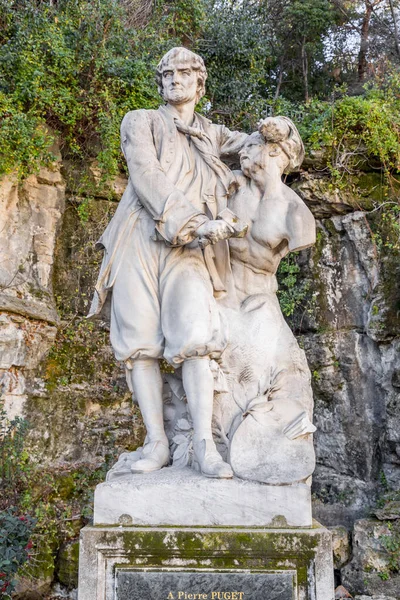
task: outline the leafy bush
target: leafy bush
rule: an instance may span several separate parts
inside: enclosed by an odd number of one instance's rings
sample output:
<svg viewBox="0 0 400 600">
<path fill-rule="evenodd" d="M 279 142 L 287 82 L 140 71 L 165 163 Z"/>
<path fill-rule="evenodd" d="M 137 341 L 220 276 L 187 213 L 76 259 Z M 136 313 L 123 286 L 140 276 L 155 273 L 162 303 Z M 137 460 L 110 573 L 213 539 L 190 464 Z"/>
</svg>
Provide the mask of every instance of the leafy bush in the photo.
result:
<svg viewBox="0 0 400 600">
<path fill-rule="evenodd" d="M 278 269 L 277 276 L 279 284 L 278 297 L 282 312 L 287 317 L 291 317 L 295 311 L 303 305 L 303 303 L 307 297 L 310 287 L 309 281 L 305 280 L 298 280 L 300 269 L 293 256 L 289 255 L 281 261 Z"/>
<path fill-rule="evenodd" d="M 126 111 L 142 108 L 156 108 L 160 102 L 154 79 L 154 69 L 161 55 L 174 45 L 186 45 L 203 54 L 209 70 L 208 99 L 203 102 L 213 120 L 251 131 L 261 117 L 272 112 L 292 116 L 299 127 L 308 149 L 325 148 L 329 171 L 338 179 L 369 161 L 389 172 L 397 169 L 400 157 L 399 76 L 394 73 L 390 83 L 380 82 L 360 96 L 346 96 L 340 88 L 335 94 L 341 96 L 336 101 L 324 101 L 314 98 L 305 104 L 274 97 L 282 67 L 276 56 L 282 54 L 293 68 L 294 80 L 287 79 L 283 90 L 287 97 L 301 97 L 303 84 L 298 56 L 300 45 L 307 55 L 310 69 L 309 86 L 317 91 L 320 85 L 329 93 L 325 84 L 321 38 L 315 31 L 327 32 L 334 17 L 327 8 L 326 0 L 305 3 L 313 18 L 300 22 L 296 11 L 304 12 L 304 3 L 291 3 L 285 8 L 292 33 L 289 41 L 278 3 L 267 10 L 262 3 L 223 3 L 210 0 L 160 0 L 146 18 L 146 27 L 132 26 L 136 21 L 125 12 L 131 3 L 114 0 L 59 0 L 55 3 L 32 0 L 0 0 L 0 175 L 16 171 L 21 178 L 52 159 L 47 147 L 55 133 L 61 141 L 63 157 L 86 162 L 96 159 L 105 180 L 125 167 L 120 150 L 119 125 Z M 321 83 L 312 84 L 314 75 Z"/>
<path fill-rule="evenodd" d="M 150 22 L 144 31 L 127 27 L 124 8 L 118 0 L 101 0 L 94 2 L 87 0 L 60 0 L 56 3 L 44 3 L 31 0 L 0 0 L 0 10 L 3 14 L 0 24 L 0 142 L 3 150 L 0 157 L 0 173 L 8 173 L 16 169 L 22 177 L 51 158 L 46 150 L 49 140 L 48 128 L 61 136 L 63 155 L 86 160 L 96 157 L 106 176 L 112 175 L 122 166 L 119 136 L 119 125 L 126 111 L 144 107 L 158 107 L 159 99 L 154 79 L 154 71 L 157 60 L 166 48 L 179 42 L 174 36 L 177 29 L 182 36 L 194 17 L 185 21 L 183 13 L 179 18 L 176 12 L 154 14 L 156 26 Z"/>
<path fill-rule="evenodd" d="M 17 504 L 20 492 L 25 486 L 29 478 L 31 468 L 30 463 L 29 456 L 25 448 L 25 439 L 28 428 L 28 424 L 24 419 L 17 417 L 11 421 L 7 419 L 6 412 L 0 407 L 0 510 L 7 509 Z"/>
<path fill-rule="evenodd" d="M 0 512 L 0 593 L 3 597 L 7 597 L 11 598 L 11 592 L 14 590 L 15 576 L 19 568 L 29 559 L 32 546 L 31 535 L 34 524 L 34 520 L 28 516 L 20 516 L 16 508 L 12 507 L 8 509 Z"/>
<path fill-rule="evenodd" d="M 15 585 L 16 576 L 22 573 L 31 579 L 52 577 L 54 573 L 56 556 L 61 545 L 67 541 L 78 537 L 80 529 L 92 518 L 93 491 L 97 483 L 104 480 L 109 465 L 105 463 L 97 468 L 82 463 L 78 466 L 53 469 L 41 466 L 31 450 L 28 454 L 26 436 L 29 429 L 28 423 L 20 417 L 9 421 L 4 411 L 0 407 L 0 598 L 10 598 Z"/>
<path fill-rule="evenodd" d="M 394 75 L 389 86 L 380 89 L 377 85 L 367 87 L 363 96 L 348 96 L 344 90 L 339 90 L 339 97 L 328 102 L 315 99 L 306 104 L 296 104 L 281 99 L 271 104 L 275 114 L 283 114 L 293 119 L 298 127 L 306 147 L 306 152 L 319 149 L 324 151 L 327 168 L 336 181 L 345 183 L 348 175 L 352 175 L 360 170 L 382 170 L 390 180 L 393 174 L 400 170 L 400 78 Z"/>
<path fill-rule="evenodd" d="M 9 597 L 14 587 L 14 581 L 17 571 L 30 557 L 32 545 L 31 536 L 35 521 L 18 506 L 20 495 L 28 480 L 30 472 L 28 455 L 24 447 L 25 437 L 28 427 L 27 422 L 18 417 L 11 421 L 7 419 L 4 410 L 0 409 L 0 597 Z"/>
</svg>

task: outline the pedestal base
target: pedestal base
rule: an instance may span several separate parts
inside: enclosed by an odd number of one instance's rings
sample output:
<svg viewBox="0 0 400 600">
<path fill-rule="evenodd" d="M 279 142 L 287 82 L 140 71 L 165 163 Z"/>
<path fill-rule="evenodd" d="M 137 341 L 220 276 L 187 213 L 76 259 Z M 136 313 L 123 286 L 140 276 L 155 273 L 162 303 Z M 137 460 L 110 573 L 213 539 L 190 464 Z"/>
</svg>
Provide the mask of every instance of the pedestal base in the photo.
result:
<svg viewBox="0 0 400 600">
<path fill-rule="evenodd" d="M 207 526 L 235 526 L 310 527 L 312 523 L 310 486 L 304 483 L 290 485 L 274 486 L 235 478 L 228 480 L 206 478 L 192 469 L 168 467 L 152 473 L 130 475 L 100 484 L 96 488 L 94 502 L 94 524 L 152 525 Z"/>
<path fill-rule="evenodd" d="M 102 526 L 86 527 L 81 532 L 79 582 L 78 600 L 333 600 L 333 570 L 330 532 L 315 522 L 310 529 L 223 528 L 219 527 L 169 527 Z"/>
</svg>

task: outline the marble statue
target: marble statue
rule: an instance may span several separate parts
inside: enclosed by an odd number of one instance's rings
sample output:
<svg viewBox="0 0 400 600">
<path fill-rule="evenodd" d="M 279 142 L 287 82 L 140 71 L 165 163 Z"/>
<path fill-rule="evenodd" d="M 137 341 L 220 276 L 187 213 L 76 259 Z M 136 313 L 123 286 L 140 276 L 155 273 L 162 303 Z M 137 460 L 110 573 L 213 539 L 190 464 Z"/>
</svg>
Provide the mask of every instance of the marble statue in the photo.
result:
<svg viewBox="0 0 400 600">
<path fill-rule="evenodd" d="M 231 263 L 236 295 L 236 307 L 223 309 L 230 324 L 229 341 L 221 360 L 221 366 L 227 377 L 229 391 L 216 395 L 215 412 L 216 433 L 221 432 L 233 471 L 239 477 L 271 484 L 289 484 L 304 480 L 314 471 L 315 459 L 311 434 L 316 430 L 311 421 L 313 405 L 310 375 L 305 356 L 284 319 L 276 296 L 277 288 L 276 272 L 282 258 L 290 251 L 300 250 L 315 243 L 315 221 L 305 203 L 282 181 L 282 175 L 300 166 L 304 155 L 303 144 L 294 124 L 285 117 L 267 118 L 260 124 L 259 131 L 251 135 L 239 152 L 241 171 L 235 173 L 239 186 L 228 203 L 239 218 L 249 224 L 249 231 L 243 239 L 233 239 L 229 241 Z"/>
<path fill-rule="evenodd" d="M 125 363 L 127 382 L 142 413 L 147 432 L 143 449 L 122 456 L 112 473 L 145 473 L 161 469 L 172 462 L 177 466 L 191 465 L 206 477 L 226 479 L 236 476 L 266 483 L 281 484 L 304 481 L 314 469 L 311 381 L 305 357 L 285 322 L 276 297 L 276 271 L 280 261 L 288 252 L 312 245 L 315 240 L 315 220 L 301 199 L 281 181 L 282 173 L 300 166 L 304 153 L 301 139 L 293 123 L 283 116 L 261 120 L 258 132 L 248 135 L 214 124 L 193 110 L 204 93 L 207 73 L 201 57 L 184 48 L 174 48 L 163 57 L 157 68 L 156 80 L 164 103 L 158 110 L 136 110 L 125 115 L 121 127 L 121 145 L 129 170 L 129 183 L 113 218 L 100 240 L 104 257 L 90 314 L 100 313 L 108 294 L 112 291 L 110 335 L 116 358 Z M 176 370 L 167 377 L 167 397 L 159 362 L 162 357 Z M 233 173 L 223 161 L 240 157 L 241 171 Z"/>
</svg>

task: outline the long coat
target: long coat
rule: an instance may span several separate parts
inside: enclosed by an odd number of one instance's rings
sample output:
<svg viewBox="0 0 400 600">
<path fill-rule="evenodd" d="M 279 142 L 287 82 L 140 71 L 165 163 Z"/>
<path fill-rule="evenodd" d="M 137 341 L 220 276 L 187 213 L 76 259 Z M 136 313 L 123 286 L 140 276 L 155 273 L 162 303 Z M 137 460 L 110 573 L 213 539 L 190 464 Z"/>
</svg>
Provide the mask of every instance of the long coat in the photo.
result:
<svg viewBox="0 0 400 600">
<path fill-rule="evenodd" d="M 172 114 L 162 106 L 157 110 L 139 110 L 126 113 L 121 125 L 121 147 L 127 162 L 130 177 L 124 194 L 112 219 L 98 242 L 98 247 L 104 249 L 104 255 L 90 311 L 88 317 L 100 312 L 116 278 L 127 240 L 133 234 L 139 210 L 144 208 L 155 221 L 155 233 L 168 244 L 179 245 L 184 237 L 182 233 L 191 222 L 198 226 L 204 218 L 204 212 L 195 207 L 168 177 L 168 170 L 174 159 L 174 149 L 176 137 L 179 133 Z M 195 113 L 196 124 L 204 133 L 208 143 L 207 162 L 222 179 L 227 179 L 227 169 L 220 159 L 236 156 L 247 138 L 247 134 L 231 131 L 224 126 L 212 124 L 207 118 Z M 226 205 L 229 182 L 222 182 L 220 192 L 206 204 L 214 218 Z M 216 257 L 217 271 L 219 262 L 224 270 L 229 262 L 227 244 L 222 244 L 224 256 Z"/>
</svg>

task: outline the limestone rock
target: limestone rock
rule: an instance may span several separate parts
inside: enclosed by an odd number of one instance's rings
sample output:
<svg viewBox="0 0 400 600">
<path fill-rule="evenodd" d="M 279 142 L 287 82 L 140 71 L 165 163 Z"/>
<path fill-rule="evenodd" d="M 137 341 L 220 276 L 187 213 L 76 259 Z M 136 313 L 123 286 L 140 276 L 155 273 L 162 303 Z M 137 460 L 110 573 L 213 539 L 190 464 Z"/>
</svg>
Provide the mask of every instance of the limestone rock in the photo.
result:
<svg viewBox="0 0 400 600">
<path fill-rule="evenodd" d="M 9 419 L 22 414 L 27 398 L 29 380 L 33 378 L 36 369 L 54 340 L 56 333 L 56 327 L 42 321 L 36 321 L 13 314 L 7 313 L 0 313 L 0 395 Z"/>
<path fill-rule="evenodd" d="M 381 385 L 381 358 L 377 345 L 364 334 L 351 330 L 320 334 L 311 334 L 304 337 L 304 346 L 313 376 L 315 405 L 315 411 L 317 468 L 314 477 L 314 491 L 319 502 L 315 507 L 315 517 L 330 525 L 340 524 L 350 526 L 353 519 L 364 515 L 374 500 L 374 490 L 380 466 L 376 450 L 384 431 L 384 403 L 377 402 L 377 398 L 386 397 Z"/>
<path fill-rule="evenodd" d="M 363 519 L 355 522 L 353 537 L 353 557 L 350 563 L 342 569 L 342 580 L 345 587 L 359 594 L 397 596 L 400 588 L 400 575 L 391 571 L 391 555 L 385 547 L 383 541 L 393 539 L 393 544 L 395 534 L 393 530 L 389 528 L 387 524 L 373 519 Z"/>
<path fill-rule="evenodd" d="M 350 542 L 349 537 L 349 532 L 345 527 L 341 526 L 334 527 L 329 528 L 332 534 L 332 547 L 333 551 L 334 565 L 335 569 L 340 569 L 349 562 L 351 554 Z"/>
<path fill-rule="evenodd" d="M 302 275 L 307 279 L 313 292 L 308 305 L 294 320 L 303 333 L 302 341 L 313 378 L 314 408 L 316 431 L 315 437 L 317 465 L 313 480 L 315 498 L 313 515 L 327 526 L 341 524 L 351 527 L 353 520 L 367 515 L 376 502 L 378 482 L 382 472 L 391 488 L 396 489 L 400 484 L 400 393 L 400 342 L 396 334 L 399 330 L 396 319 L 387 317 L 399 310 L 387 290 L 383 298 L 383 290 L 397 288 L 393 281 L 381 282 L 384 275 L 383 263 L 371 232 L 370 217 L 361 211 L 321 220 L 316 249 L 300 253 L 298 260 Z"/>
<path fill-rule="evenodd" d="M 4 177 L 0 184 L 0 221 L 2 225 L 2 234 L 0 240 L 0 252 L 2 259 L 0 266 L 0 308 L 32 318 L 56 322 L 57 318 L 52 297 L 52 287 L 51 276 L 56 236 L 64 208 L 64 196 L 65 188 L 59 170 L 59 166 L 56 162 L 53 170 L 42 169 L 38 175 L 31 175 L 21 184 L 11 177 Z"/>
<path fill-rule="evenodd" d="M 12 176 L 3 178 L 0 183 L 0 221 L 2 225 L 2 234 L 0 238 L 0 350 L 0 394 L 9 418 L 22 415 L 27 398 L 27 388 L 42 360 L 55 338 L 58 319 L 52 294 L 52 270 L 54 259 L 55 241 L 64 207 L 64 186 L 59 163 L 55 162 L 51 168 L 42 168 L 38 174 L 28 177 L 23 183 L 19 183 Z"/>
<path fill-rule="evenodd" d="M 67 201 L 60 233 L 55 250 L 54 294 L 58 299 L 58 305 L 64 314 L 74 313 L 87 316 L 89 309 L 90 301 L 98 272 L 102 259 L 102 252 L 96 248 L 96 244 L 106 224 L 110 219 L 115 211 L 116 203 L 102 199 L 84 199 L 85 205 L 85 221 L 81 218 L 77 209 L 77 202 Z"/>
<path fill-rule="evenodd" d="M 345 214 L 354 210 L 354 196 L 346 190 L 342 190 L 331 186 L 330 181 L 325 178 L 303 173 L 303 178 L 291 186 L 309 206 L 316 218 L 322 218 L 331 216 L 333 214 Z"/>
<path fill-rule="evenodd" d="M 63 160 L 63 173 L 66 181 L 67 191 L 75 196 L 88 196 L 103 199 L 119 201 L 126 188 L 127 182 L 127 176 L 119 174 L 109 180 L 104 181 L 101 170 L 97 161 L 93 161 L 89 164 L 78 164 L 68 160 Z"/>
<path fill-rule="evenodd" d="M 400 519 L 400 500 L 391 500 L 382 508 L 375 510 L 376 517 L 380 520 L 395 520 Z"/>
</svg>

